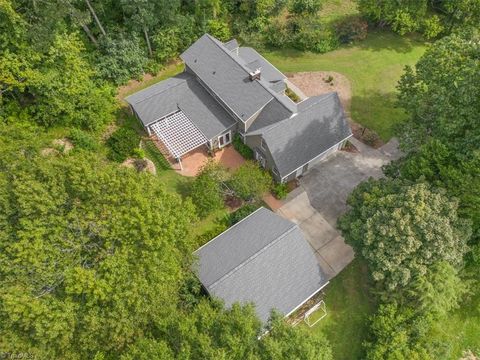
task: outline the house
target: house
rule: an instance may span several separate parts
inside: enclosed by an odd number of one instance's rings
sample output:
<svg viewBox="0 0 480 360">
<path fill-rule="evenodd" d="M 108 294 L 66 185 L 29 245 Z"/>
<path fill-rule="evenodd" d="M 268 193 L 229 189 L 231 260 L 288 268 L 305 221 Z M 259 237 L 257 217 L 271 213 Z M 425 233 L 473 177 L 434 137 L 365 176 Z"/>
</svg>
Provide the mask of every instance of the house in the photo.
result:
<svg viewBox="0 0 480 360">
<path fill-rule="evenodd" d="M 224 43 L 205 33 L 179 57 L 185 62 L 185 72 L 140 91 L 126 98 L 133 112 L 150 135 L 155 134 L 178 161 L 187 153 L 201 146 L 207 146 L 211 149 L 221 148 L 232 142 L 234 134 L 239 134 L 245 143 L 254 151 L 255 157 L 263 167 L 271 171 L 277 182 L 284 182 L 300 176 L 314 163 L 323 159 L 341 147 L 352 134 L 337 94 L 333 92 L 322 96 L 312 96 L 296 104 L 286 95 L 287 79 L 283 74 L 252 48 L 240 47 L 235 39 Z"/>
<path fill-rule="evenodd" d="M 199 258 L 195 269 L 203 286 L 211 296 L 222 299 L 228 308 L 235 302 L 244 303 L 253 303 L 260 319 L 266 323 L 273 308 L 287 316 L 292 313 L 328 284 L 326 277 L 322 271 L 310 246 L 297 225 L 264 208 L 260 208 L 201 247 L 194 254 Z"/>
</svg>

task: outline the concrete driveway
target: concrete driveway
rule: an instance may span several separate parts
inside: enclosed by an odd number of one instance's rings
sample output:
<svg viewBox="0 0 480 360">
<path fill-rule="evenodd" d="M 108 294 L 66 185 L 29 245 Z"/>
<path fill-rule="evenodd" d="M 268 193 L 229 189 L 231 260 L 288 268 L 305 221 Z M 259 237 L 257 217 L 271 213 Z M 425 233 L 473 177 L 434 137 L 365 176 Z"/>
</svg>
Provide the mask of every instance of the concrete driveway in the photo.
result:
<svg viewBox="0 0 480 360">
<path fill-rule="evenodd" d="M 357 147 L 360 153 L 352 153 L 339 151 L 324 161 L 310 168 L 304 177 L 300 179 L 300 187 L 290 193 L 284 205 L 276 211 L 281 215 L 297 223 L 314 250 L 320 265 L 327 277 L 331 279 L 353 260 L 354 256 L 353 248 L 347 245 L 336 227 L 337 220 L 347 209 L 346 200 L 351 191 L 361 182 L 371 177 L 378 178 L 382 176 L 381 167 L 401 155 L 398 149 L 398 143 L 394 139 L 379 149 L 374 149 L 353 138 L 349 141 Z"/>
</svg>

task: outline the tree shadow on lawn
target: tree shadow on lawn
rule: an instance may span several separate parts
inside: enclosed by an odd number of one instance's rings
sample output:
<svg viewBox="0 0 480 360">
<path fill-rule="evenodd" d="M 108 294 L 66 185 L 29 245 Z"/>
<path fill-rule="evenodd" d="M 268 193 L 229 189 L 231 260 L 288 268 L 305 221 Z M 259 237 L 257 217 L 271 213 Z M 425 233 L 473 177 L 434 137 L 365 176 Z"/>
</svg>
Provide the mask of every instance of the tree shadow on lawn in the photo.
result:
<svg viewBox="0 0 480 360">
<path fill-rule="evenodd" d="M 412 52 L 414 46 L 426 44 L 426 41 L 420 35 L 416 34 L 401 36 L 385 29 L 374 29 L 369 31 L 369 33 L 366 39 L 353 44 L 355 46 L 361 49 L 377 52 L 387 50 L 394 51 L 398 53 L 404 54 Z"/>
<path fill-rule="evenodd" d="M 390 138 L 399 133 L 400 127 L 406 120 L 407 116 L 403 109 L 398 106 L 395 92 L 383 93 L 379 91 L 371 90 L 368 94 L 363 96 L 355 95 L 352 98 L 350 115 L 353 121 L 376 132 L 384 142 L 388 142 Z"/>
</svg>

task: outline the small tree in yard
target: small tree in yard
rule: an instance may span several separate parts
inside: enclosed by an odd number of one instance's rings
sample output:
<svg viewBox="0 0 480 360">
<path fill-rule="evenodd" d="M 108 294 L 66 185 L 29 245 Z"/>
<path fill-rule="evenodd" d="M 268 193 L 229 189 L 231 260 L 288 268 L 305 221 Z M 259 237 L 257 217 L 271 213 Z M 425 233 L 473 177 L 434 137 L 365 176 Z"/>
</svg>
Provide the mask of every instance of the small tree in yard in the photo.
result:
<svg viewBox="0 0 480 360">
<path fill-rule="evenodd" d="M 269 174 L 258 166 L 258 164 L 252 161 L 247 161 L 237 169 L 229 183 L 235 193 L 244 200 L 260 199 L 270 188 L 272 181 L 270 174 Z"/>
<path fill-rule="evenodd" d="M 442 194 L 431 189 L 425 184 L 408 185 L 399 181 L 385 180 L 371 180 L 360 185 L 350 196 L 348 202 L 352 209 L 340 219 L 339 225 L 349 243 L 367 260 L 373 278 L 389 290 L 401 289 L 408 285 L 415 277 L 425 275 L 429 267 L 441 260 L 455 266 L 462 264 L 464 255 L 467 249 L 466 243 L 470 236 L 470 223 L 457 217 L 457 202 L 449 200 Z"/>
<path fill-rule="evenodd" d="M 201 170 L 199 174 L 192 184 L 190 195 L 194 204 L 195 205 L 199 216 L 204 217 L 216 210 L 221 209 L 224 205 L 224 200 L 222 188 L 222 183 L 226 181 L 227 175 L 226 170 L 221 166 L 213 161 L 209 161 Z"/>
</svg>

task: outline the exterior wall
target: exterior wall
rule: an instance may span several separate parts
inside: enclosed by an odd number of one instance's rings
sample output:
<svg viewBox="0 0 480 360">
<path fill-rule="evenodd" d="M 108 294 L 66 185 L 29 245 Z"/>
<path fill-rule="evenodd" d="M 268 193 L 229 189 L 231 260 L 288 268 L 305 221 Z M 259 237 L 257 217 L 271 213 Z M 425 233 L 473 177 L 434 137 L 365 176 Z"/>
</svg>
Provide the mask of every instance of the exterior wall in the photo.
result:
<svg viewBox="0 0 480 360">
<path fill-rule="evenodd" d="M 209 145 L 212 150 L 214 149 L 218 149 L 219 147 L 219 142 L 218 140 L 219 136 L 223 135 L 229 132 L 230 130 L 231 134 L 231 143 L 233 140 L 233 138 L 237 131 L 237 124 L 234 124 L 223 132 L 217 135 L 211 139 L 209 141 Z"/>
<path fill-rule="evenodd" d="M 262 139 L 261 135 L 256 135 L 248 136 L 248 134 L 245 138 L 245 144 L 251 148 L 255 152 L 259 152 L 265 159 L 265 169 L 269 170 L 272 174 L 276 182 L 280 182 L 280 177 L 272 170 L 276 167 L 272 157 L 270 152 L 267 147 L 265 151 L 261 146 Z"/>
<path fill-rule="evenodd" d="M 244 124 L 245 133 L 248 132 L 249 127 L 250 127 L 259 115 L 263 109 L 264 107 L 261 108 L 261 109 L 257 111 L 254 115 L 247 120 Z"/>
<path fill-rule="evenodd" d="M 297 168 L 295 171 L 288 175 L 283 179 L 283 182 L 288 182 L 295 179 L 296 177 L 297 170 L 303 167 L 303 169 L 302 176 L 306 171 L 307 173 L 308 169 L 315 165 L 324 161 L 331 155 L 342 148 L 345 144 L 347 140 L 345 140 L 340 143 L 326 151 L 326 152 L 317 158 L 312 160 L 306 164 L 301 167 Z"/>
</svg>

